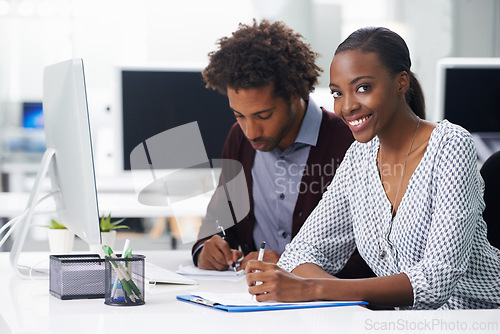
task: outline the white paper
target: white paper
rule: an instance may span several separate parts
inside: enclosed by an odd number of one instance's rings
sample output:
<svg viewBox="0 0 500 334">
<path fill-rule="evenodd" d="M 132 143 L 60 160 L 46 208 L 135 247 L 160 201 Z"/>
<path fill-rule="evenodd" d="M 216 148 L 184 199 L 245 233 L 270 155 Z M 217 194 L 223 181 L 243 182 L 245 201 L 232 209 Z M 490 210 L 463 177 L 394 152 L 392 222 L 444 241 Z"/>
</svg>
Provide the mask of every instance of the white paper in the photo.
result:
<svg viewBox="0 0 500 334">
<path fill-rule="evenodd" d="M 275 306 L 276 302 L 258 302 L 251 294 L 247 292 L 239 293 L 220 293 L 204 292 L 196 291 L 191 294 L 211 301 L 225 305 L 241 306 L 258 305 L 262 305 L 271 304 Z"/>
<path fill-rule="evenodd" d="M 174 272 L 149 262 L 146 262 L 145 269 L 145 276 L 149 283 L 156 283 L 177 284 L 199 284 L 195 280 L 185 277 Z"/>
<path fill-rule="evenodd" d="M 205 276 L 230 277 L 236 277 L 244 275 L 244 269 L 236 272 L 231 268 L 225 271 L 209 270 L 204 270 L 197 267 L 193 265 L 188 265 L 184 266 L 180 266 L 176 272 L 182 275 Z"/>
</svg>

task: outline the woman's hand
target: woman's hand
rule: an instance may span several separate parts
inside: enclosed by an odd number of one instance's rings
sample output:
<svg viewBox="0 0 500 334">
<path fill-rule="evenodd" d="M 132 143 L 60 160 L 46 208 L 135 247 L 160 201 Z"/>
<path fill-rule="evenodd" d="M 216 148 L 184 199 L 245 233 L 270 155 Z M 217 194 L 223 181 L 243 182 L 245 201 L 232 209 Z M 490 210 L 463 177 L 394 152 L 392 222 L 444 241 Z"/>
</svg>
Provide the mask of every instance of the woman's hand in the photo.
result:
<svg viewBox="0 0 500 334">
<path fill-rule="evenodd" d="M 256 296 L 256 301 L 272 301 L 289 302 L 308 301 L 317 299 L 315 295 L 315 286 L 311 280 L 299 277 L 284 270 L 274 264 L 252 260 L 247 263 L 245 270 L 249 293 Z M 256 283 L 261 281 L 261 285 Z"/>
</svg>

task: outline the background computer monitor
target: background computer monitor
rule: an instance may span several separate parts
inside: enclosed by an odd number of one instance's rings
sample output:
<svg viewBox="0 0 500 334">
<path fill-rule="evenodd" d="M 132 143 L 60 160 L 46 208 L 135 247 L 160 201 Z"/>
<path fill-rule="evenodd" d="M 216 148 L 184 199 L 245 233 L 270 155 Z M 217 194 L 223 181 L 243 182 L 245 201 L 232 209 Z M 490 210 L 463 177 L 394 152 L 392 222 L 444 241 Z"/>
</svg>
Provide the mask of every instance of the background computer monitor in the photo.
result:
<svg viewBox="0 0 500 334">
<path fill-rule="evenodd" d="M 54 196 L 58 218 L 60 222 L 89 244 L 100 244 L 99 213 L 98 209 L 89 115 L 88 110 L 83 63 L 82 59 L 72 59 L 45 68 L 43 82 L 43 102 L 46 142 L 47 148 L 28 203 L 29 211 L 23 222 L 20 235 L 15 239 L 11 255 L 11 262 L 16 271 L 23 276 L 17 262 L 28 230 L 31 224 L 31 216 L 36 209 L 36 205 L 41 193 L 41 184 L 48 171 L 50 176 L 53 189 L 58 191 Z"/>
<path fill-rule="evenodd" d="M 120 156 L 121 170 L 130 170 L 130 153 L 138 144 L 155 135 L 169 129 L 192 122 L 197 120 L 207 153 L 209 159 L 220 158 L 224 143 L 231 126 L 235 123 L 235 119 L 229 107 L 227 97 L 215 91 L 206 88 L 201 75 L 202 67 L 178 67 L 169 66 L 165 67 L 119 67 L 119 103 L 121 111 L 121 120 L 117 151 L 121 152 Z"/>
<path fill-rule="evenodd" d="M 500 58 L 444 58 L 437 62 L 437 71 L 436 114 L 438 120 L 445 119 L 462 126 L 470 132 L 500 132 L 500 113 L 498 109 L 500 105 Z"/>
<path fill-rule="evenodd" d="M 437 121 L 444 119 L 463 127 L 472 133 L 479 160 L 484 161 L 492 154 L 500 149 L 500 114 L 498 110 L 500 105 L 500 58 L 444 58 L 437 62 L 436 100 L 435 113 Z"/>
<path fill-rule="evenodd" d="M 22 102 L 22 127 L 26 129 L 43 129 L 44 125 L 43 112 L 42 102 Z"/>
</svg>

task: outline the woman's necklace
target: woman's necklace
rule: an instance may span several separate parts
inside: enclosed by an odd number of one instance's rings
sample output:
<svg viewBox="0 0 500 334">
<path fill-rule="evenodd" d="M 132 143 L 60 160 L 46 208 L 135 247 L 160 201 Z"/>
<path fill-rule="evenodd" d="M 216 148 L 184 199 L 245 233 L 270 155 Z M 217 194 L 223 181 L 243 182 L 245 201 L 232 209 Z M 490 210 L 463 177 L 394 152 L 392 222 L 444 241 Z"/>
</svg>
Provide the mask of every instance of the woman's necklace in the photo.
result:
<svg viewBox="0 0 500 334">
<path fill-rule="evenodd" d="M 386 236 L 386 238 L 392 249 L 392 244 L 389 239 L 392 229 L 392 225 L 395 213 L 396 204 L 404 175 L 407 159 L 411 150 L 418 131 L 421 120 L 422 119 L 418 118 L 418 122 L 411 143 L 404 160 L 402 172 L 392 207 L 391 214 L 391 218 L 390 227 Z M 382 178 L 382 150 L 380 147 L 379 154 L 379 170 L 381 174 L 381 180 Z M 386 254 L 385 250 L 381 247 L 379 242 L 379 258 L 381 259 L 385 258 Z"/>
</svg>

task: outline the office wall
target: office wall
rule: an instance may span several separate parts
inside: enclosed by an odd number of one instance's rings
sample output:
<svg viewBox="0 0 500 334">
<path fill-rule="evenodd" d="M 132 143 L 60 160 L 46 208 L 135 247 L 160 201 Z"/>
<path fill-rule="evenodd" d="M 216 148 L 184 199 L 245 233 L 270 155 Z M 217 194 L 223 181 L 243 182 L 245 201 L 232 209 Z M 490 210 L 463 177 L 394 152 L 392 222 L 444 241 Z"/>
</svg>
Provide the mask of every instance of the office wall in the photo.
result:
<svg viewBox="0 0 500 334">
<path fill-rule="evenodd" d="M 465 0 L 455 0 L 456 4 L 453 8 L 453 17 L 455 18 L 453 22 L 453 54 L 458 57 L 500 57 L 500 2 L 493 0 L 486 0 L 479 3 L 477 1 Z"/>
</svg>

